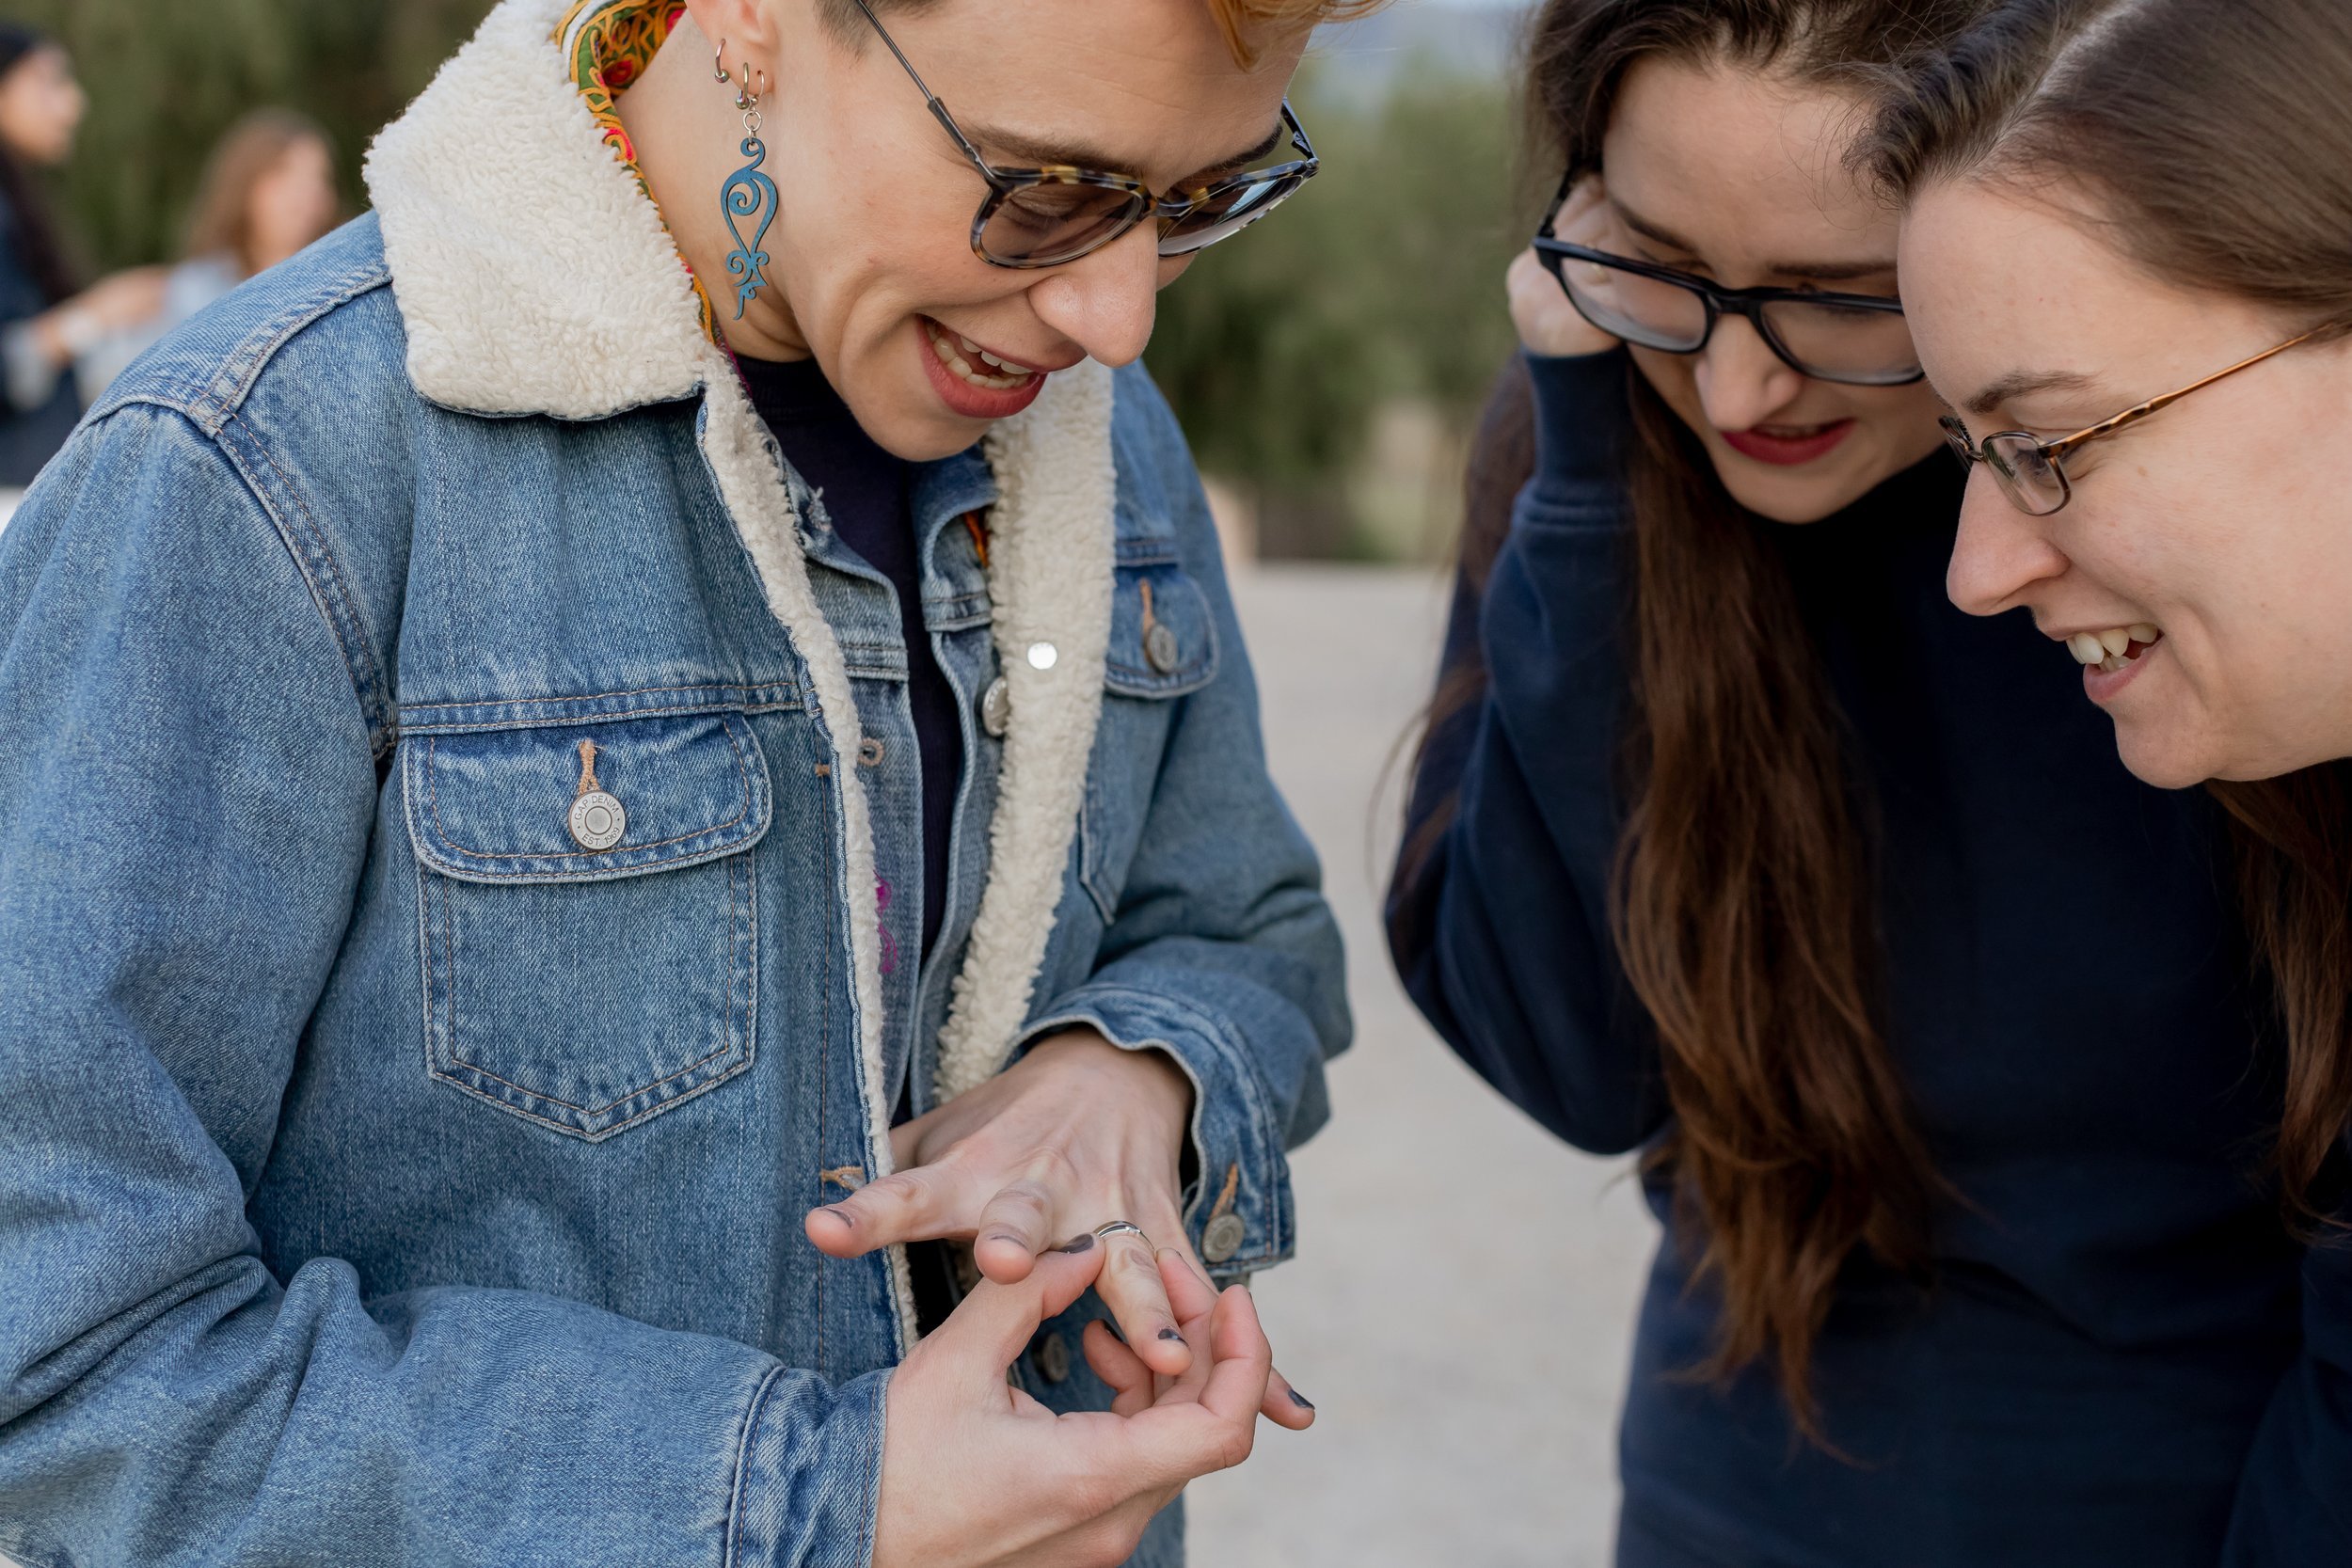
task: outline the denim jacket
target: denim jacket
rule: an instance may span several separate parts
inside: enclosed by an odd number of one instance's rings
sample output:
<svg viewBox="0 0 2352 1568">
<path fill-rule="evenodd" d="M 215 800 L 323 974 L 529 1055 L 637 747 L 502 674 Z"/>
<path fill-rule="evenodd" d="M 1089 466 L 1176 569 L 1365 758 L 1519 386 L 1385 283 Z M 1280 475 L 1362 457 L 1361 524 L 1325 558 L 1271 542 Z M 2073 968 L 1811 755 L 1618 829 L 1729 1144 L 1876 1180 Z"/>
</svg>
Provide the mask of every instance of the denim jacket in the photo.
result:
<svg viewBox="0 0 2352 1568">
<path fill-rule="evenodd" d="M 1253 686 L 1198 483 L 1171 417 L 1143 373 L 1081 366 L 973 453 L 924 467 L 914 491 L 931 649 L 962 702 L 965 758 L 941 940 L 920 962 L 918 759 L 892 590 L 842 546 L 751 409 L 652 206 L 564 82 L 549 40 L 562 0 L 509 0 L 371 155 L 375 213 L 210 309 L 115 384 L 0 539 L 0 1551 L 29 1563 L 865 1564 L 870 1557 L 886 1378 L 914 1333 L 902 1259 L 821 1259 L 801 1215 L 887 1168 L 893 1106 L 928 1110 L 1050 1032 L 1078 1023 L 1175 1058 L 1194 1084 L 1192 1241 L 1229 1277 L 1284 1258 L 1293 1243 L 1284 1150 L 1325 1118 L 1322 1064 L 1347 1037 L 1338 943 L 1311 852 L 1265 775 Z M 1088 1306 L 1045 1329 L 1014 1376 L 1058 1409 L 1108 1404 L 1075 1348 Z M 1136 1560 L 1174 1562 L 1181 1528 L 1171 1515 Z"/>
</svg>

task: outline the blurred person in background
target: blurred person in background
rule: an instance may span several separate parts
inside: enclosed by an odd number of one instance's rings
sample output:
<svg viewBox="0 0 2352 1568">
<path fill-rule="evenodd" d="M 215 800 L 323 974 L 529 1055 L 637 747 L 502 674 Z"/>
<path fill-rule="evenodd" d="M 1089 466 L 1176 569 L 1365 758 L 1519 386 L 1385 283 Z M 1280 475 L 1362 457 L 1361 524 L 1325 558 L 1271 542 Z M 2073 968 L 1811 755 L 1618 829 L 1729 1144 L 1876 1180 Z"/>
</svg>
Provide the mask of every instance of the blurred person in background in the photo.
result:
<svg viewBox="0 0 2352 1568">
<path fill-rule="evenodd" d="M 0 1312 L 0 1552 L 47 1565 L 274 1561 L 1089 1568 L 1179 1561 L 1184 1485 L 1248 1456 L 1262 1420 L 1309 1427 L 1240 1281 L 1295 1246 L 1286 1150 L 1327 1117 L 1324 1062 L 1349 1039 L 1341 951 L 1313 852 L 1267 777 L 1253 678 L 1199 481 L 1177 424 L 1139 364 L 1162 287 L 1299 190 L 1318 164 L 1284 93 L 1314 27 L 1349 0 L 506 0 L 370 153 L 372 214 L 203 311 L 108 389 L 0 545 L 0 1278 L 38 1280 L 38 1312 Z"/>
<path fill-rule="evenodd" d="M 331 230 L 341 215 L 331 141 L 323 128 L 305 115 L 278 107 L 252 111 L 230 128 L 210 156 L 193 209 L 183 260 L 169 271 L 157 313 L 116 334 L 79 358 L 75 372 L 84 398 L 93 403 L 138 354 L 244 281 L 298 253 Z"/>
<path fill-rule="evenodd" d="M 88 103 L 63 48 L 34 29 L 0 21 L 0 488 L 24 488 L 63 444 L 84 407 L 74 373 L 75 360 L 114 334 L 153 317 L 164 298 L 165 274 L 154 267 L 122 273 L 82 292 L 40 182 L 41 173 L 67 162 Z"/>
<path fill-rule="evenodd" d="M 1530 87 L 1535 143 L 1566 177 L 1536 244 L 1508 277 L 1524 356 L 1491 411 L 1478 453 L 1454 616 L 1389 914 L 1392 954 L 1414 999 L 1465 1060 L 1558 1136 L 1596 1153 L 1634 1150 L 1662 1235 L 1641 1315 L 1620 1437 L 1623 1568 L 1770 1563 L 1789 1568 L 2208 1568 L 2217 1560 L 2266 1402 L 2296 1354 L 2297 1262 L 2260 1152 L 2280 1123 L 2280 1058 L 2251 993 L 2246 939 L 2227 894 L 2227 834 L 2210 800 L 2149 788 L 2119 765 L 2105 720 L 2053 673 L 2064 657 L 2023 618 L 1971 619 L 1944 592 L 1963 490 L 1899 299 L 1896 217 L 1846 166 L 1873 73 L 1947 39 L 1981 9 L 1971 0 L 1551 0 L 1535 15 Z M 2105 658 L 2146 633 L 2119 627 Z"/>
</svg>

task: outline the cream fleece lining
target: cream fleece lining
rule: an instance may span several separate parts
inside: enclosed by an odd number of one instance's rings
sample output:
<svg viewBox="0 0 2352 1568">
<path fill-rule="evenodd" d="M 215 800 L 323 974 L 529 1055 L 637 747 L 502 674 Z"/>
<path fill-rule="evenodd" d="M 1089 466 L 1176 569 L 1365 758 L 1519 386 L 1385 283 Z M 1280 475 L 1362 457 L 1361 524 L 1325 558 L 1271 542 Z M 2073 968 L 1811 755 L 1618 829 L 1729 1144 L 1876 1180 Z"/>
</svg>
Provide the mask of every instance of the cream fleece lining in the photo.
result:
<svg viewBox="0 0 2352 1568">
<path fill-rule="evenodd" d="M 702 451 L 778 618 L 809 668 L 815 715 L 829 734 L 840 802 L 841 896 L 850 911 L 870 1172 L 891 1170 L 873 840 L 856 752 L 862 733 L 842 653 L 810 590 L 799 522 L 765 433 L 724 352 L 702 332 L 691 277 L 656 208 L 602 138 L 551 36 L 567 0 L 506 0 L 371 151 L 366 172 L 409 342 L 408 371 L 420 394 L 452 409 L 489 416 L 598 420 L 642 405 L 703 394 Z M 989 578 L 997 645 L 1012 696 L 986 887 L 942 1035 L 938 1086 L 943 1097 L 967 1090 L 998 1071 L 1030 1010 L 1034 984 L 1062 892 L 1100 707 L 1112 599 L 1115 496 L 1109 371 L 1090 362 L 1055 376 L 1031 410 L 996 427 L 984 445 L 1002 497 L 992 515 Z M 911 1345 L 914 1321 L 903 1254 L 893 1251 L 901 1349 Z"/>
</svg>

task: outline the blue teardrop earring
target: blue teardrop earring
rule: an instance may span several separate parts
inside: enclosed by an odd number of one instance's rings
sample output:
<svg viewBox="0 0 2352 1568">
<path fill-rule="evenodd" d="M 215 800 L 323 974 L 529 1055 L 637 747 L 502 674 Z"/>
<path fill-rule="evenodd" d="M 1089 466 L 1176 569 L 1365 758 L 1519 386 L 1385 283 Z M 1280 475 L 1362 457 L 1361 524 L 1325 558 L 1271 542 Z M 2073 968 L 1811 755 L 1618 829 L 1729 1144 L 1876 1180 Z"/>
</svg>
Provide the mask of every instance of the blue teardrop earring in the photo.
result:
<svg viewBox="0 0 2352 1568">
<path fill-rule="evenodd" d="M 750 300 L 769 282 L 761 271 L 771 259 L 762 245 L 781 204 L 774 181 L 761 171 L 767 150 L 759 135 L 762 125 L 758 96 L 753 89 L 754 69 L 747 60 L 742 69 L 742 83 L 735 103 L 743 113 L 746 135 L 739 148 L 748 164 L 729 176 L 723 188 L 722 198 L 726 224 L 738 245 L 727 259 L 728 271 L 737 280 L 738 307 L 735 319 L 740 320 Z M 725 41 L 722 40 L 715 64 L 715 80 L 724 85 L 733 81 L 724 64 Z M 747 241 L 739 219 L 756 216 L 756 229 Z"/>
</svg>

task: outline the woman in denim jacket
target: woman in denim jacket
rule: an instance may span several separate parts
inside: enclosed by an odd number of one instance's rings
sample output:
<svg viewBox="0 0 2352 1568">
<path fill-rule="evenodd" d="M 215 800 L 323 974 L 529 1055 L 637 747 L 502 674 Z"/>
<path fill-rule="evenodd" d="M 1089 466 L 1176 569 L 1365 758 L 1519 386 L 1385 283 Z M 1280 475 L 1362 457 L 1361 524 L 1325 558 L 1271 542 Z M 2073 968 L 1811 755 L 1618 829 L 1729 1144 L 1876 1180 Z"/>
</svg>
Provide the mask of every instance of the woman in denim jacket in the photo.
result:
<svg viewBox="0 0 2352 1568">
<path fill-rule="evenodd" d="M 1292 1248 L 1285 1151 L 1325 1118 L 1322 1065 L 1347 1038 L 1338 942 L 1311 850 L 1265 775 L 1253 687 L 1198 483 L 1170 415 L 1138 367 L 1156 286 L 1296 186 L 1311 155 L 1281 93 L 1321 5 L 1258 0 L 864 7 L 855 0 L 507 0 L 370 156 L 373 214 L 215 307 L 119 382 L 27 499 L 0 557 L 0 1551 L 26 1562 L 1096 1563 L 1177 1561 L 1183 1482 L 1248 1454 L 1257 1414 L 1305 1426 L 1237 1280 Z M 812 486 L 759 390 L 799 362 L 855 417 L 807 439 L 841 475 L 833 505 Z M 908 1252 L 971 1240 L 960 1279 Z"/>
</svg>

